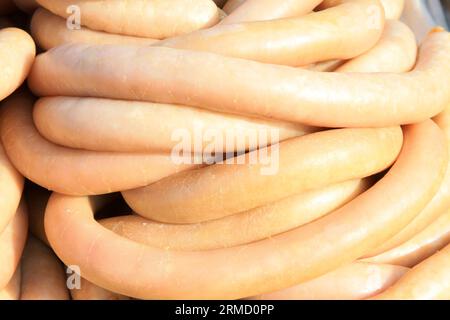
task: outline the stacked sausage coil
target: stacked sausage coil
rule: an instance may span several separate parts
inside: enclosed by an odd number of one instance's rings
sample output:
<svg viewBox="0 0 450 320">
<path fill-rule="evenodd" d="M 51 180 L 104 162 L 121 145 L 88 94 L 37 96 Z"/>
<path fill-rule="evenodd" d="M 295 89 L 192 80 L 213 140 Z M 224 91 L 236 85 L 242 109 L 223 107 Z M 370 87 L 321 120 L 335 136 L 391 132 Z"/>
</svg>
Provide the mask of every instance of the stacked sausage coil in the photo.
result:
<svg viewBox="0 0 450 320">
<path fill-rule="evenodd" d="M 23 176 L 16 170 L 7 157 L 1 143 L 0 146 L 0 225 L 0 259 L 1 263 L 0 274 L 0 299 L 17 299 L 20 294 L 20 260 L 27 236 L 28 228 L 27 208 L 25 202 L 21 201 L 24 182 Z M 31 67 L 35 56 L 35 46 L 31 37 L 25 32 L 16 28 L 2 28 L 0 34 L 0 101 L 9 95 L 23 83 Z M 9 8 L 1 6 L 0 12 Z"/>
<path fill-rule="evenodd" d="M 198 0 L 192 1 L 138 0 L 134 1 L 40 0 L 21 2 L 25 12 L 35 9 L 31 21 L 31 34 L 43 52 L 37 56 L 27 79 L 31 93 L 21 89 L 3 102 L 0 119 L 0 137 L 5 153 L 17 171 L 36 185 L 28 199 L 31 233 L 21 268 L 28 268 L 39 259 L 47 261 L 48 269 L 58 269 L 49 247 L 65 265 L 79 268 L 82 286 L 69 292 L 76 299 L 450 299 L 450 73 L 450 33 L 436 26 L 419 46 L 411 29 L 400 21 L 404 0 Z M 196 138 L 199 128 L 228 143 L 211 149 L 210 140 L 189 141 L 187 162 L 174 157 L 177 131 Z M 49 297 L 29 271 L 22 297 L 33 299 Z M 69 298 L 60 271 L 54 271 L 53 298 Z M 23 79 L 24 69 L 20 69 L 16 86 L 1 88 L 12 81 L 0 81 L 0 97 L 11 94 Z M 20 186 L 9 218 L 0 220 L 0 247 L 2 221 L 21 216 Z M 256 160 L 263 154 L 276 162 L 276 171 L 266 174 L 267 164 Z M 0 288 L 15 280 L 16 261 L 3 282 L 0 274 Z M 254 133 L 277 132 L 268 139 L 249 139 Z"/>
</svg>

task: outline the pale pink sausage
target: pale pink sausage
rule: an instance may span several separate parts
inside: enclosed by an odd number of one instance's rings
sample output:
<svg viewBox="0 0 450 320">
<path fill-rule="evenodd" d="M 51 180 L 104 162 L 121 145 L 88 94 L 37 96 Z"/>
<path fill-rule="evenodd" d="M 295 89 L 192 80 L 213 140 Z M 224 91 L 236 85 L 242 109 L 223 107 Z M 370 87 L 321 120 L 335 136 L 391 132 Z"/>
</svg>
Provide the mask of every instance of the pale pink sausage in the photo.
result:
<svg viewBox="0 0 450 320">
<path fill-rule="evenodd" d="M 0 101 L 9 95 L 20 86 L 27 76 L 33 63 L 35 56 L 35 46 L 31 37 L 23 30 L 15 28 L 0 29 Z"/>
<path fill-rule="evenodd" d="M 310 12 L 323 0 L 285 0 L 281 2 L 278 0 L 247 0 L 245 1 L 240 0 L 236 1 L 228 1 L 224 8 L 225 12 L 229 13 L 229 16 L 222 20 L 221 24 L 232 24 L 241 22 L 271 20 L 290 17 L 300 16 Z"/>
<path fill-rule="evenodd" d="M 195 167 L 195 165 L 178 165 L 174 163 L 170 155 L 146 153 L 123 153 L 95 152 L 66 148 L 52 144 L 41 137 L 35 129 L 32 119 L 32 98 L 25 94 L 18 94 L 5 101 L 2 111 L 0 134 L 6 153 L 19 172 L 32 181 L 49 189 L 68 194 L 80 195 L 109 193 L 147 185 L 168 175 Z"/>
<path fill-rule="evenodd" d="M 91 30 L 85 27 L 73 30 L 67 28 L 65 19 L 51 13 L 43 8 L 39 8 L 33 15 L 30 27 L 32 35 L 39 47 L 45 50 L 48 50 L 54 47 L 68 43 L 102 44 L 128 44 L 149 45 L 155 43 L 157 40 L 146 38 L 112 34 L 104 32 Z"/>
<path fill-rule="evenodd" d="M 100 287 L 85 279 L 81 277 L 80 284 L 80 288 L 70 289 L 70 293 L 73 300 L 129 300 L 129 298 L 120 294 L 115 293 Z"/>
<path fill-rule="evenodd" d="M 13 276 L 9 282 L 4 288 L 0 288 L 0 301 L 3 300 L 19 300 L 20 298 L 21 274 L 21 269 L 19 264 Z"/>
<path fill-rule="evenodd" d="M 192 0 L 188 1 L 184 0 L 135 0 L 131 1 L 125 0 L 103 1 L 77 0 L 36 0 L 39 4 L 53 13 L 65 18 L 69 17 L 72 13 L 67 11 L 70 5 L 78 7 L 81 15 L 81 24 L 95 30 L 103 31 L 111 33 L 160 39 L 177 35 L 191 32 L 198 29 L 210 27 L 219 21 L 219 11 L 215 3 L 211 0 Z"/>
<path fill-rule="evenodd" d="M 88 197 L 75 197 L 53 194 L 46 209 L 45 226 L 49 240 L 58 256 L 67 264 L 78 264 L 87 279 L 107 289 L 137 298 L 184 299 L 215 298 L 226 299 L 241 298 L 278 290 L 315 278 L 351 262 L 368 250 L 383 242 L 401 229 L 426 205 L 438 188 L 444 174 L 447 158 L 446 143 L 442 133 L 431 120 L 417 125 L 405 127 L 405 141 L 402 153 L 392 169 L 373 187 L 356 199 L 338 210 L 315 222 L 269 239 L 238 247 L 197 252 L 170 251 L 147 246 L 125 239 L 102 227 L 94 221 L 92 203 Z M 134 281 L 129 281 L 132 273 Z"/>
<path fill-rule="evenodd" d="M 69 292 L 66 283 L 66 276 L 62 265 L 60 261 L 55 255 L 52 250 L 43 243 L 32 236 L 28 238 L 23 254 L 21 264 L 22 270 L 21 293 L 21 300 L 69 300 Z"/>
<path fill-rule="evenodd" d="M 4 231 L 6 227 L 12 219 L 15 214 L 21 198 L 23 188 L 24 180 L 22 176 L 17 171 L 13 166 L 7 157 L 1 143 L 0 144 L 0 193 L 1 197 L 0 206 L 0 234 Z"/>
<path fill-rule="evenodd" d="M 296 228 L 316 220 L 337 209 L 355 198 L 367 189 L 370 184 L 368 180 L 353 180 L 319 189 L 306 192 L 251 210 L 219 219 L 198 223 L 188 223 L 196 221 L 188 220 L 182 222 L 190 224 L 165 224 L 145 219 L 136 215 L 120 216 L 99 221 L 102 225 L 118 234 L 134 241 L 157 247 L 175 250 L 208 250 L 236 246 L 268 238 Z"/>
<path fill-rule="evenodd" d="M 393 286 L 388 289 L 380 295 L 374 297 L 374 299 L 403 300 L 450 300 L 450 245 L 446 245 L 448 246 L 422 262 L 411 270 Z"/>
<path fill-rule="evenodd" d="M 401 22 L 394 20 L 387 20 L 382 36 L 378 43 L 369 51 L 345 63 L 334 71 L 339 72 L 408 72 L 413 68 L 416 62 L 417 52 L 417 46 L 415 36 L 408 26 Z"/>
<path fill-rule="evenodd" d="M 273 170 L 268 174 L 262 174 L 268 166 L 263 161 L 251 162 L 251 158 L 258 159 L 258 155 L 266 151 L 257 150 L 233 159 L 233 164 L 216 164 L 174 175 L 146 187 L 121 192 L 132 209 L 141 216 L 158 221 L 170 223 L 182 223 L 186 221 L 202 221 L 220 218 L 262 206 L 302 192 L 349 180 L 367 177 L 386 169 L 394 162 L 400 151 L 403 137 L 399 127 L 378 129 L 339 129 L 320 132 L 288 140 L 267 148 L 267 153 L 271 160 Z"/>
<path fill-rule="evenodd" d="M 188 50 L 207 51 L 228 56 L 275 64 L 294 66 L 301 66 L 316 62 L 337 59 L 349 59 L 360 55 L 372 48 L 378 41 L 382 35 L 384 24 L 383 8 L 378 0 L 361 0 L 343 4 L 333 8 L 305 16 L 275 20 L 250 22 L 226 25 L 222 24 L 206 30 L 201 30 L 188 34 L 158 42 L 153 46 L 162 46 Z M 372 19 L 372 25 L 366 21 Z M 374 15 L 377 19 L 373 19 Z"/>
<path fill-rule="evenodd" d="M 154 152 L 169 153 L 184 140 L 174 139 L 174 133 L 183 133 L 183 137 L 189 137 L 188 147 L 191 152 L 205 152 L 212 141 L 203 138 L 209 134 L 214 133 L 215 141 L 224 141 L 223 145 L 219 147 L 219 142 L 215 147 L 215 153 L 240 152 L 257 149 L 279 141 L 271 141 L 271 135 L 276 132 L 277 140 L 282 141 L 316 131 L 317 128 L 309 127 L 296 124 L 245 117 L 219 113 L 201 109 L 184 106 L 120 100 L 89 98 L 61 97 L 49 97 L 39 99 L 35 104 L 33 110 L 33 119 L 37 129 L 44 138 L 56 144 L 73 148 L 97 151 L 132 152 Z M 261 134 L 268 139 L 258 139 Z M 200 150 L 196 149 L 200 145 Z"/>
<path fill-rule="evenodd" d="M 0 268 L 0 289 L 6 286 L 12 277 L 19 264 L 24 246 L 27 238 L 28 226 L 28 222 L 26 205 L 24 201 L 22 201 L 17 210 L 16 214 L 5 230 L 0 235 L 0 259 L 1 263 Z"/>
<path fill-rule="evenodd" d="M 439 190 L 430 202 L 418 216 L 407 226 L 388 241 L 379 247 L 367 253 L 365 257 L 375 257 L 399 246 L 412 238 L 426 228 L 449 208 L 450 204 L 450 162 L 449 162 L 446 174 Z M 450 109 L 448 106 L 447 109 L 434 119 L 435 121 L 443 131 L 447 139 L 447 148 L 449 152 L 449 160 L 450 158 Z"/>
<path fill-rule="evenodd" d="M 254 297 L 251 299 L 258 300 L 359 300 L 368 298 L 383 291 L 392 285 L 402 277 L 409 269 L 404 267 L 385 264 L 373 264 L 369 263 L 355 262 L 319 277 L 290 288 Z"/>
<path fill-rule="evenodd" d="M 412 267 L 429 257 L 450 243 L 450 211 L 447 212 L 438 217 L 434 222 L 429 225 L 423 230 L 409 240 L 390 250 L 384 252 L 376 256 L 364 259 L 362 261 L 377 263 L 387 263 L 405 266 L 408 267 Z"/>
<path fill-rule="evenodd" d="M 358 74 L 313 72 L 296 68 L 266 64 L 207 53 L 156 47 L 67 45 L 59 47 L 38 57 L 29 78 L 29 85 L 38 96 L 68 95 L 73 96 L 90 96 L 181 104 L 232 113 L 236 113 L 302 123 L 315 126 L 346 127 L 385 126 L 420 122 L 441 112 L 450 103 L 450 91 L 440 89 L 450 86 L 450 34 L 446 32 L 434 32 L 427 37 L 420 50 L 418 61 L 413 71 L 401 74 L 396 73 Z"/>
</svg>

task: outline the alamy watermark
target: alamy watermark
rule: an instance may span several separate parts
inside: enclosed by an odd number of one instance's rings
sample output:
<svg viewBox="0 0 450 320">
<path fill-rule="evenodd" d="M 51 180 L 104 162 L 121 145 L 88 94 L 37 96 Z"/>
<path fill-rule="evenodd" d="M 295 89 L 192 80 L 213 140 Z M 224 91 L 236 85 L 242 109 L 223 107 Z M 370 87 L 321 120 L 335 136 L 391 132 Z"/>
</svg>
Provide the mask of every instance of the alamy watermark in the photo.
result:
<svg viewBox="0 0 450 320">
<path fill-rule="evenodd" d="M 79 266 L 75 265 L 71 265 L 67 266 L 66 271 L 67 276 L 66 285 L 69 290 L 80 290 L 81 288 L 81 270 Z"/>
<path fill-rule="evenodd" d="M 274 175 L 278 172 L 279 166 L 279 148 L 280 134 L 279 129 L 272 128 L 272 129 L 261 128 L 257 129 L 241 129 L 237 128 L 217 129 L 210 127 L 206 127 L 200 123 L 193 125 L 192 131 L 186 128 L 180 128 L 173 131 L 171 138 L 176 144 L 172 149 L 171 154 L 171 158 L 174 163 L 178 165 L 184 164 L 229 165 L 259 165 L 261 175 Z"/>
</svg>

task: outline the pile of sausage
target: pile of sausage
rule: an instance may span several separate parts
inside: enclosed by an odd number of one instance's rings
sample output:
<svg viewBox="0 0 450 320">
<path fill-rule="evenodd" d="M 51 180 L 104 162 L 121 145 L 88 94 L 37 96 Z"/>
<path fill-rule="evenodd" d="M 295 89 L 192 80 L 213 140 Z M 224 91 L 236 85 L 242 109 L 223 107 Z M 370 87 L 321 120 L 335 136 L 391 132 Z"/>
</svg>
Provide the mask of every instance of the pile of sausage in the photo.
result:
<svg viewBox="0 0 450 320">
<path fill-rule="evenodd" d="M 137 0 L 133 1 L 43 0 L 1 1 L 0 17 L 20 9 L 30 15 L 29 34 L 17 28 L 0 29 L 0 182 L 0 299 L 315 299 L 450 299 L 450 172 L 449 167 L 450 119 L 450 33 L 436 26 L 419 45 L 411 29 L 400 20 L 405 0 Z M 253 132 L 278 132 L 276 141 L 246 141 L 216 148 L 212 159 L 200 154 L 200 161 L 178 162 L 173 159 L 174 133 L 179 129 L 193 137 L 198 125 L 234 142 Z M 275 174 L 262 174 L 265 163 L 249 161 L 262 153 L 278 156 Z M 78 285 L 68 286 L 74 274 L 80 277 Z M 73 27 L 78 9 L 80 25 Z M 0 25 L 15 24 L 4 17 Z M 215 157 L 226 154 L 226 164 Z M 35 58 L 35 42 L 41 53 Z M 207 141 L 201 141 L 201 151 L 207 147 Z"/>
</svg>

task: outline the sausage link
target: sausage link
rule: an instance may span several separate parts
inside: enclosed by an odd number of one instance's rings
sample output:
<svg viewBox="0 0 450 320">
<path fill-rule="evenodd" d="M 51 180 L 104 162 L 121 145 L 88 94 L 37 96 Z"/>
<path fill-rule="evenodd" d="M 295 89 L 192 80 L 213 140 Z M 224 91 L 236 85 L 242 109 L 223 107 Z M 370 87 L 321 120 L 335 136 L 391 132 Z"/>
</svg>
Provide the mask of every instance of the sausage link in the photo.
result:
<svg viewBox="0 0 450 320">
<path fill-rule="evenodd" d="M 129 300 L 130 298 L 107 290 L 96 285 L 81 277 L 80 284 L 80 289 L 74 289 L 70 290 L 71 296 L 73 300 Z"/>
<path fill-rule="evenodd" d="M 20 298 L 21 282 L 21 269 L 20 264 L 16 269 L 13 276 L 9 282 L 6 286 L 6 287 L 0 289 L 0 301 L 5 300 L 19 300 Z"/>
<path fill-rule="evenodd" d="M 296 124 L 258 119 L 219 113 L 184 106 L 148 103 L 144 102 L 89 98 L 57 97 L 47 97 L 37 101 L 33 110 L 33 119 L 37 129 L 46 139 L 56 144 L 74 148 L 97 151 L 132 152 L 153 152 L 170 153 L 181 141 L 174 139 L 174 132 L 181 132 L 191 138 L 188 146 L 193 153 L 197 150 L 197 136 L 201 147 L 197 152 L 206 151 L 211 141 L 203 138 L 209 133 L 213 133 L 216 140 L 225 142 L 220 150 L 220 143 L 215 148 L 215 152 L 228 153 L 241 152 L 264 147 L 271 142 L 270 132 L 276 132 L 280 141 L 310 133 L 318 130 L 317 128 L 309 127 Z M 264 134 L 267 139 L 258 139 L 259 134 Z"/>
<path fill-rule="evenodd" d="M 5 230 L 0 235 L 0 261 L 2 262 L 0 268 L 0 288 L 4 288 L 8 284 L 19 264 L 22 253 L 27 237 L 28 222 L 26 204 L 22 200 L 14 217 Z"/>
<path fill-rule="evenodd" d="M 13 0 L 14 4 L 21 10 L 27 13 L 32 14 L 39 6 L 36 1 L 37 0 Z"/>
<path fill-rule="evenodd" d="M 51 143 L 42 138 L 35 129 L 32 119 L 32 99 L 25 94 L 18 94 L 5 101 L 0 122 L 0 134 L 6 153 L 19 172 L 32 181 L 48 189 L 68 194 L 80 195 L 103 194 L 147 185 L 168 175 L 194 167 L 196 165 L 176 165 L 168 155 L 145 153 L 119 153 L 95 152 L 65 148 Z"/>
<path fill-rule="evenodd" d="M 228 1 L 224 8 L 225 12 L 229 13 L 228 17 L 222 20 L 220 24 L 232 24 L 251 21 L 261 21 L 300 16 L 311 12 L 322 0 L 284 0 L 281 4 L 279 0 L 239 0 L 237 1 Z"/>
<path fill-rule="evenodd" d="M 360 300 L 368 298 L 382 292 L 399 280 L 408 270 L 408 268 L 392 265 L 355 262 L 317 278 L 287 289 L 261 295 L 252 298 L 252 300 Z"/>
<path fill-rule="evenodd" d="M 28 238 L 23 254 L 21 266 L 22 266 L 21 300 L 69 300 L 69 292 L 66 283 L 66 278 L 62 264 L 54 254 L 52 250 L 43 243 L 32 236 Z"/>
<path fill-rule="evenodd" d="M 80 29 L 70 30 L 66 24 L 66 20 L 42 8 L 38 8 L 34 13 L 30 24 L 31 33 L 37 44 L 41 48 L 45 50 L 68 43 L 102 44 L 128 44 L 147 45 L 155 43 L 157 40 L 146 38 L 112 34 L 99 31 L 91 30 L 85 27 L 81 27 Z"/>
<path fill-rule="evenodd" d="M 259 207 L 308 190 L 327 186 L 331 184 L 370 176 L 386 169 L 394 162 L 400 151 L 402 144 L 402 133 L 399 127 L 378 129 L 341 129 L 319 132 L 285 141 L 274 147 L 268 147 L 267 152 L 259 150 L 234 158 L 234 165 L 218 164 L 174 175 L 145 187 L 122 192 L 126 201 L 135 212 L 144 217 L 163 222 L 174 223 L 211 220 Z M 267 165 L 259 161 L 256 165 L 248 160 L 266 153 L 271 159 L 274 174 L 260 174 Z"/>
<path fill-rule="evenodd" d="M 352 59 L 336 69 L 335 72 L 364 72 L 368 73 L 373 72 L 406 72 L 411 70 L 414 66 L 416 62 L 417 52 L 417 46 L 414 33 L 404 23 L 394 20 L 387 20 L 382 36 L 378 43 L 372 49 L 356 58 Z"/>
<path fill-rule="evenodd" d="M 394 285 L 378 296 L 374 297 L 374 299 L 402 300 L 427 300 L 431 299 L 435 300 L 439 299 L 446 300 L 450 299 L 450 273 L 448 272 L 450 268 L 450 245 L 447 245 L 444 249 L 432 256 L 415 267 L 410 271 Z"/>
<path fill-rule="evenodd" d="M 3 147 L 0 142 L 0 175 L 1 179 L 0 186 L 0 193 L 2 197 L 0 203 L 0 234 L 4 231 L 6 227 L 12 219 L 15 214 L 21 198 L 24 183 L 24 179 L 16 170 L 8 159 L 6 155 Z"/>
<path fill-rule="evenodd" d="M 446 32 L 435 32 L 429 35 L 421 47 L 417 64 L 412 72 L 400 74 L 396 73 L 358 74 L 313 72 L 301 69 L 267 64 L 227 57 L 205 52 L 197 52 L 158 47 L 66 45 L 38 56 L 29 77 L 29 85 L 38 96 L 64 95 L 69 96 L 90 96 L 181 104 L 227 112 L 270 118 L 316 126 L 337 127 L 387 126 L 420 122 L 438 114 L 450 103 L 450 90 L 440 90 L 450 86 L 450 34 Z"/>
<path fill-rule="evenodd" d="M 405 0 L 380 0 L 384 8 L 386 18 L 389 19 L 393 19 L 395 20 L 400 18 L 403 12 L 405 4 Z M 343 2 L 350 1 L 348 0 L 325 0 L 318 6 L 317 10 L 322 10 L 339 5 Z"/>
<path fill-rule="evenodd" d="M 365 180 L 353 180 L 321 189 L 303 193 L 260 207 L 220 219 L 200 223 L 182 224 L 164 224 L 145 219 L 136 215 L 122 216 L 101 220 L 102 225 L 120 235 L 132 240 L 152 246 L 174 250 L 209 250 L 240 245 L 264 239 L 282 233 L 311 222 L 335 210 L 352 200 L 368 188 L 369 182 Z M 195 222 L 187 219 L 183 223 Z"/>
<path fill-rule="evenodd" d="M 374 46 L 382 35 L 384 24 L 383 8 L 378 0 L 362 0 L 343 4 L 333 8 L 301 17 L 243 23 L 226 25 L 222 24 L 206 30 L 202 30 L 156 43 L 155 46 L 161 46 L 189 50 L 207 51 L 233 57 L 254 60 L 259 62 L 293 66 L 301 66 L 320 61 L 336 59 L 350 59 L 362 54 Z"/>
<path fill-rule="evenodd" d="M 28 74 L 35 57 L 35 46 L 33 40 L 25 31 L 15 28 L 6 28 L 0 30 L 0 70 L 3 70 L 0 73 L 0 101 L 9 95 L 20 86 Z"/>
<path fill-rule="evenodd" d="M 449 161 L 446 174 L 439 190 L 424 210 L 407 226 L 388 241 L 379 247 L 367 253 L 366 257 L 374 257 L 395 248 L 410 239 L 423 230 L 447 210 L 450 206 L 450 163 Z M 450 106 L 445 111 L 438 116 L 435 121 L 443 131 L 447 138 L 447 145 L 449 152 L 449 160 L 450 158 Z"/>
<path fill-rule="evenodd" d="M 210 27 L 219 21 L 219 11 L 215 3 L 211 0 L 193 0 L 189 1 L 181 0 L 137 0 L 129 1 L 125 0 L 105 1 L 75 0 L 37 0 L 38 4 L 57 15 L 66 18 L 71 15 L 66 10 L 71 6 L 77 6 L 81 15 L 81 23 L 85 26 L 91 29 L 116 34 L 160 39 L 191 32 L 198 29 Z"/>
<path fill-rule="evenodd" d="M 429 257 L 450 243 L 450 211 L 447 212 L 438 217 L 436 220 L 412 238 L 404 243 L 392 249 L 375 256 L 361 260 L 376 263 L 387 263 L 405 266 L 408 267 L 412 267 Z"/>
<path fill-rule="evenodd" d="M 57 255 L 68 265 L 74 264 L 79 265 L 86 279 L 106 289 L 136 298 L 231 299 L 253 296 L 286 288 L 318 277 L 353 261 L 372 248 L 385 241 L 402 228 L 422 209 L 435 193 L 444 175 L 447 162 L 446 141 L 438 127 L 431 120 L 420 124 L 405 127 L 405 142 L 400 156 L 390 171 L 376 185 L 354 200 L 336 211 L 314 222 L 266 240 L 236 247 L 204 251 L 175 251 L 160 249 L 140 244 L 116 235 L 95 222 L 93 205 L 88 197 L 72 197 L 54 193 L 50 198 L 45 217 L 45 227 L 48 238 Z M 133 274 L 133 281 L 128 277 Z"/>
</svg>

